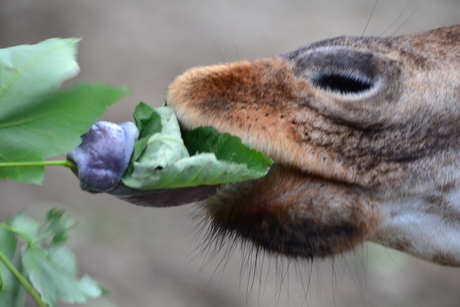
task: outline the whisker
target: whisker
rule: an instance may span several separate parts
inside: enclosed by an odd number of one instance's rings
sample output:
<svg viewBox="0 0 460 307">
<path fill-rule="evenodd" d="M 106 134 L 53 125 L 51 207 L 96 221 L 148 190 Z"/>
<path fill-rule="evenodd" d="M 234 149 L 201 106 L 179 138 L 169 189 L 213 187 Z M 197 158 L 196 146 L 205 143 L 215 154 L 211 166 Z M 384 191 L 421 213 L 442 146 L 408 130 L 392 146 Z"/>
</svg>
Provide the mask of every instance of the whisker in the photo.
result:
<svg viewBox="0 0 460 307">
<path fill-rule="evenodd" d="M 370 15 L 368 19 L 364 29 L 360 37 L 363 37 L 365 33 L 365 32 L 367 29 L 374 12 L 376 7 L 378 3 L 378 0 L 376 0 Z"/>
<path fill-rule="evenodd" d="M 408 8 L 412 0 L 408 0 L 404 9 L 394 21 L 378 36 L 381 37 L 393 26 L 397 23 L 404 14 Z"/>
<path fill-rule="evenodd" d="M 400 28 L 407 23 L 408 20 L 424 5 L 422 4 L 414 10 L 404 21 L 390 36 L 391 37 L 393 37 Z"/>
</svg>

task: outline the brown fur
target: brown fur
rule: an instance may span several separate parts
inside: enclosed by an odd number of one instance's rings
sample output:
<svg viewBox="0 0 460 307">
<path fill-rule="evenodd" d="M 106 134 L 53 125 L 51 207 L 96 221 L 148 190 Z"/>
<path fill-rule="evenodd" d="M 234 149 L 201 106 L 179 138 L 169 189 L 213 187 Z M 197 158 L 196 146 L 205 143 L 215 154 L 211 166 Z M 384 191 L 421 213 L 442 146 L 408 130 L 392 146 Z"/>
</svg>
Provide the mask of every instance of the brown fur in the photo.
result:
<svg viewBox="0 0 460 307">
<path fill-rule="evenodd" d="M 447 192 L 459 190 L 460 181 L 456 176 L 460 164 L 458 156 L 460 141 L 460 24 L 423 33 L 391 38 L 356 38 L 342 37 L 313 44 L 274 58 L 195 68 L 178 77 L 170 86 L 167 101 L 175 110 L 181 124 L 188 129 L 210 125 L 238 136 L 274 160 L 276 164 L 267 176 L 258 180 L 223 186 L 218 193 L 203 204 L 218 231 L 239 235 L 270 251 L 311 258 L 336 254 L 351 249 L 365 240 L 379 238 L 379 242 L 442 264 L 456 263 L 450 255 L 423 255 L 408 238 L 392 240 L 379 235 L 379 227 L 388 216 L 396 217 L 397 213 L 386 214 L 382 206 L 391 202 L 404 203 L 412 197 L 426 198 L 425 213 L 442 215 L 445 221 L 460 227 L 458 205 L 442 199 Z M 315 79 L 325 73 L 358 74 L 375 87 L 371 90 L 352 95 L 329 91 L 317 85 Z"/>
<path fill-rule="evenodd" d="M 225 187 L 221 192 L 204 203 L 204 207 L 209 213 L 217 230 L 224 233 L 233 232 L 245 239 L 253 242 L 267 250 L 273 251 L 294 257 L 322 257 L 346 251 L 363 242 L 369 234 L 373 233 L 377 225 L 377 209 L 361 190 L 351 186 L 345 187 L 333 182 L 324 183 L 324 180 L 312 176 L 306 178 L 303 173 L 296 170 L 275 165 L 267 176 L 259 180 L 232 184 Z"/>
</svg>

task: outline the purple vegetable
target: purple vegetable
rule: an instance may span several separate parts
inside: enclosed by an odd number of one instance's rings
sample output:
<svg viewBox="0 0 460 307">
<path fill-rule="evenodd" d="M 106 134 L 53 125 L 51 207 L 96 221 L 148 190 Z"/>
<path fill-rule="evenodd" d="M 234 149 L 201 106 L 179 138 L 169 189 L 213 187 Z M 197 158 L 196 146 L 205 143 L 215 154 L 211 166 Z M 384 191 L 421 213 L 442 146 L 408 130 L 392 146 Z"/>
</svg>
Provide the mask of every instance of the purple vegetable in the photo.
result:
<svg viewBox="0 0 460 307">
<path fill-rule="evenodd" d="M 108 192 L 116 187 L 119 183 L 128 166 L 133 151 L 134 143 L 138 137 L 138 130 L 134 123 L 128 122 L 118 125 L 110 122 L 100 121 L 93 125 L 87 133 L 82 136 L 82 143 L 79 147 L 68 154 L 68 159 L 73 161 L 77 166 L 76 174 L 80 180 L 81 189 L 93 193 Z"/>
</svg>

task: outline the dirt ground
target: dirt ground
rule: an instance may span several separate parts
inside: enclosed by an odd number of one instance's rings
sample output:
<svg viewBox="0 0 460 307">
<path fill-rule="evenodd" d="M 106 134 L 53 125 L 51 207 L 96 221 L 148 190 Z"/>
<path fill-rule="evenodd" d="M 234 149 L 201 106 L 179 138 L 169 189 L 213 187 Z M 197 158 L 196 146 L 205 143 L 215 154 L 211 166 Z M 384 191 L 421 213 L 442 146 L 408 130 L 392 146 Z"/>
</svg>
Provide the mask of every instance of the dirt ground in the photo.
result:
<svg viewBox="0 0 460 307">
<path fill-rule="evenodd" d="M 76 178 L 66 169 L 48 169 L 44 186 L 30 186 L 12 182 L 0 182 L 0 219 L 26 208 L 31 214 L 40 215 L 52 207 L 65 207 L 80 224 L 73 232 L 70 244 L 77 252 L 81 273 L 86 272 L 112 290 L 111 295 L 91 302 L 86 306 L 174 306 L 242 306 L 246 307 L 263 306 L 398 306 L 460 306 L 460 270 L 437 266 L 370 243 L 349 256 L 316 263 L 296 263 L 262 257 L 256 269 L 250 265 L 255 259 L 247 250 L 225 251 L 218 255 L 211 254 L 203 255 L 198 252 L 203 238 L 195 228 L 196 224 L 190 217 L 194 205 L 167 209 L 154 209 L 135 207 L 106 195 L 89 195 L 80 190 Z M 82 37 L 78 58 L 82 71 L 75 81 L 101 81 L 130 86 L 133 93 L 110 109 L 104 119 L 116 122 L 131 121 L 131 112 L 139 101 L 160 105 L 168 85 L 176 75 L 193 66 L 272 56 L 314 41 L 340 35 L 385 35 L 409 33 L 460 22 L 460 0 L 379 1 L 371 17 L 373 0 L 295 0 L 291 1 L 261 0 L 192 1 L 154 0 L 2 0 L 0 8 L 0 47 L 37 42 L 52 37 Z M 400 20 L 390 27 L 400 14 Z"/>
</svg>

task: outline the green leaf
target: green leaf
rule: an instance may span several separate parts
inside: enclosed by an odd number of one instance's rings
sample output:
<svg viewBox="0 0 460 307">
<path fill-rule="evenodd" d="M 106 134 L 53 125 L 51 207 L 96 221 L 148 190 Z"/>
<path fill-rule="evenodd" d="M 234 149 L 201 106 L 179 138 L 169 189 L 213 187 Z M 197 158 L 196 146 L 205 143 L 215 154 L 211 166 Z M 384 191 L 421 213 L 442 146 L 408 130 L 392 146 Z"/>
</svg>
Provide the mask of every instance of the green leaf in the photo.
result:
<svg viewBox="0 0 460 307">
<path fill-rule="evenodd" d="M 44 101 L 54 93 L 63 81 L 74 76 L 80 71 L 75 58 L 77 50 L 78 39 L 49 39 L 35 45 L 24 45 L 0 49 L 0 126 L 7 124 L 14 118 L 20 117 L 27 110 L 35 105 L 37 101 Z M 17 168 L 6 168 L 0 169 L 0 178 L 12 178 L 19 181 L 35 183 L 39 183 L 43 180 L 44 172 L 44 167 L 28 167 L 21 170 Z M 40 161 L 43 156 L 33 150 L 22 151 L 18 150 L 11 153 L 5 153 L 9 147 L 13 149 L 20 140 L 6 142 L 0 149 L 0 162 L 25 161 Z M 0 137 L 4 142 L 3 133 Z M 27 139 L 22 142 L 32 141 Z M 5 130 L 0 127 L 0 131 Z"/>
<path fill-rule="evenodd" d="M 260 153 L 243 144 L 239 138 L 228 134 L 220 134 L 213 127 L 198 128 L 185 136 L 187 148 L 184 146 L 179 125 L 173 111 L 169 106 L 152 109 L 161 116 L 162 130 L 153 134 L 149 139 L 141 157 L 133 165 L 133 171 L 124 175 L 123 183 L 132 188 L 143 190 L 188 187 L 203 185 L 213 185 L 231 182 L 254 179 L 264 176 L 268 171 L 272 161 L 266 158 Z M 190 157 L 189 152 L 195 155 Z"/>
<path fill-rule="evenodd" d="M 8 122 L 10 118 L 20 117 L 22 112 L 34 106 L 37 101 L 44 100 L 55 92 L 62 82 L 74 76 L 79 72 L 79 68 L 76 59 L 78 39 L 61 39 L 55 38 L 49 39 L 34 45 L 23 45 L 2 49 L 0 49 L 0 124 Z"/>
<path fill-rule="evenodd" d="M 11 301 L 11 305 L 4 305 L 6 306 L 17 307 L 21 307 L 25 306 L 26 294 L 26 290 L 15 278 L 14 285 L 11 290 L 11 295 L 12 299 Z M 19 259 L 15 262 L 15 266 L 22 275 L 24 273 L 20 259 Z"/>
<path fill-rule="evenodd" d="M 19 214 L 15 216 L 11 224 L 13 228 L 16 232 L 21 234 L 21 239 L 27 243 L 29 243 L 33 240 L 37 238 L 39 235 L 39 222 L 36 220 L 24 215 L 23 213 L 19 213 Z"/>
<path fill-rule="evenodd" d="M 62 82 L 76 75 L 80 71 L 76 59 L 78 39 L 59 39 L 55 38 L 46 40 L 34 45 L 24 45 L 0 49 L 0 138 L 2 142 L 0 149 L 0 163 L 21 162 L 37 162 L 49 157 L 65 153 L 76 147 L 80 142 L 80 135 L 87 131 L 91 126 L 105 111 L 107 106 L 111 105 L 125 93 L 127 89 L 110 87 L 105 85 L 83 85 L 61 93 L 57 91 Z M 44 176 L 44 166 L 33 166 L 29 167 L 0 167 L 0 179 L 11 179 L 28 183 L 40 184 Z"/>
<path fill-rule="evenodd" d="M 12 288 L 10 294 L 12 299 L 11 300 L 11 305 L 3 305 L 6 306 L 17 307 L 21 307 L 25 306 L 26 294 L 26 289 L 15 278 L 12 284 Z M 15 266 L 20 273 L 23 274 L 23 270 L 22 265 L 20 260 L 19 258 L 16 262 L 15 260 Z"/>
<path fill-rule="evenodd" d="M 191 187 L 201 185 L 214 185 L 231 182 L 255 179 L 266 175 L 267 171 L 261 172 L 256 172 L 250 169 L 244 164 L 240 164 L 217 160 L 214 154 L 200 154 L 187 158 L 181 159 L 162 169 L 150 170 L 147 165 L 146 168 L 141 164 L 136 167 L 139 168 L 132 173 L 135 175 L 123 180 L 126 185 L 136 189 L 144 190 L 159 189 L 166 189 L 186 187 Z"/>
<path fill-rule="evenodd" d="M 137 126 L 139 130 L 139 135 L 138 139 L 135 143 L 133 153 L 129 167 L 127 171 L 128 174 L 131 174 L 133 169 L 133 163 L 139 159 L 147 145 L 149 137 L 156 132 L 160 132 L 162 128 L 161 117 L 158 113 L 153 110 L 153 108 L 142 102 L 138 104 L 133 113 L 134 118 Z"/>
<path fill-rule="evenodd" d="M 243 144 L 240 138 L 226 133 L 219 133 L 214 127 L 199 127 L 183 136 L 184 142 L 190 153 L 201 153 L 205 152 L 210 153 L 214 153 L 217 159 L 238 164 L 245 164 L 249 170 L 253 170 L 257 172 L 266 173 L 267 169 L 267 165 L 271 165 L 273 162 L 261 153 L 253 149 L 250 149 L 249 145 Z"/>
<path fill-rule="evenodd" d="M 56 245 L 65 243 L 68 239 L 68 231 L 76 224 L 65 212 L 65 210 L 55 208 L 48 211 L 46 217 L 45 223 L 46 227 L 45 229 L 45 233 L 52 232 L 51 239 L 51 245 Z"/>
<path fill-rule="evenodd" d="M 64 153 L 74 148 L 81 142 L 80 136 L 88 130 L 97 119 L 105 112 L 107 107 L 113 104 L 128 91 L 124 88 L 118 88 L 103 84 L 82 84 L 64 92 L 57 92 L 45 101 L 41 101 L 25 110 L 17 117 L 11 117 L 0 125 L 0 140 L 14 143 L 17 150 L 32 150 L 38 152 L 41 157 L 48 157 Z M 11 155 L 9 151 L 5 152 Z"/>
<path fill-rule="evenodd" d="M 137 126 L 139 130 L 139 138 L 149 137 L 153 134 L 161 131 L 162 127 L 161 118 L 160 114 L 156 112 L 153 108 L 146 104 L 141 101 L 136 107 L 133 113 L 134 118 Z"/>
<path fill-rule="evenodd" d="M 97 297 L 101 295 L 102 291 L 98 284 L 86 275 L 79 279 L 77 277 L 77 266 L 75 256 L 70 250 L 63 246 L 58 246 L 52 247 L 46 250 L 34 245 L 24 245 L 22 248 L 22 261 L 25 271 L 28 275 L 31 282 L 34 287 L 41 296 L 43 301 L 51 306 L 56 306 L 56 295 L 65 301 L 72 303 L 76 302 L 81 303 L 86 302 L 88 299 Z"/>
<path fill-rule="evenodd" d="M 80 280 L 77 276 L 77 265 L 74 254 L 68 249 L 60 244 L 67 239 L 67 232 L 74 224 L 65 212 L 59 209 L 51 209 L 47 214 L 43 224 L 39 225 L 38 221 L 30 218 L 21 213 L 14 217 L 12 223 L 8 220 L 0 226 L 0 306 L 6 306 L 17 307 L 24 306 L 25 290 L 29 292 L 32 297 L 40 306 L 44 306 L 44 302 L 51 306 L 56 306 L 56 299 L 57 295 L 69 303 L 80 302 L 85 302 L 90 298 L 98 297 L 108 292 L 85 274 Z M 21 257 L 14 256 L 18 252 L 17 243 L 18 236 L 24 243 L 21 249 Z M 49 245 L 42 241 L 51 241 L 51 248 L 43 248 Z"/>
<path fill-rule="evenodd" d="M 10 306 L 14 307 L 18 306 L 22 306 L 25 298 L 24 290 L 9 269 L 5 265 L 3 262 L 0 262 L 0 306 Z M 15 256 L 17 245 L 17 240 L 15 235 L 13 232 L 0 228 L 0 251 L 11 263 L 15 263 Z M 11 224 L 8 219 L 4 224 L 10 226 Z"/>
<path fill-rule="evenodd" d="M 13 260 L 17 245 L 17 241 L 13 232 L 0 228 L 0 252 L 1 252 L 11 261 Z M 6 225 L 11 226 L 11 222 L 8 218 L 3 224 Z M 2 268 L 0 264 L 0 275 L 4 277 L 3 270 L 3 266 Z"/>
<path fill-rule="evenodd" d="M 65 153 L 78 146 L 81 141 L 80 136 L 87 131 L 96 120 L 105 112 L 107 107 L 113 104 L 126 93 L 128 89 L 99 84 L 94 85 L 82 84 L 64 92 L 58 92 L 44 101 L 36 101 L 35 105 L 22 110 L 21 115 L 13 116 L 0 123 L 0 138 L 4 144 L 0 148 L 0 162 L 39 161 L 45 158 Z M 7 178 L 30 183 L 41 183 L 43 176 L 43 167 L 9 167 L 0 169 L 0 178 Z"/>
<path fill-rule="evenodd" d="M 0 179 L 11 179 L 22 182 L 29 183 L 37 184 L 41 184 L 44 178 L 45 170 L 44 166 L 33 166 L 29 167 L 4 167 L 0 168 Z M 18 154 L 12 158 L 8 154 L 4 155 L 3 151 L 8 151 L 7 147 L 1 148 L 0 146 L 0 163 L 5 162 L 33 161 L 42 161 L 42 158 L 34 152 L 30 151 L 25 151 L 19 152 L 13 149 L 12 151 L 16 152 Z M 2 133 L 0 127 L 0 138 Z"/>
<path fill-rule="evenodd" d="M 175 161 L 189 156 L 187 149 L 184 144 L 181 137 L 180 128 L 173 110 L 169 107 L 153 108 L 144 104 L 141 108 L 149 108 L 152 113 L 157 114 L 154 116 L 150 116 L 151 124 L 147 126 L 145 122 L 143 127 L 155 127 L 155 129 L 149 129 L 154 133 L 149 135 L 144 132 L 144 138 L 147 138 L 142 156 L 139 161 L 134 163 L 134 169 L 138 165 L 145 163 L 149 164 L 148 169 L 162 169 L 172 161 Z"/>
</svg>

